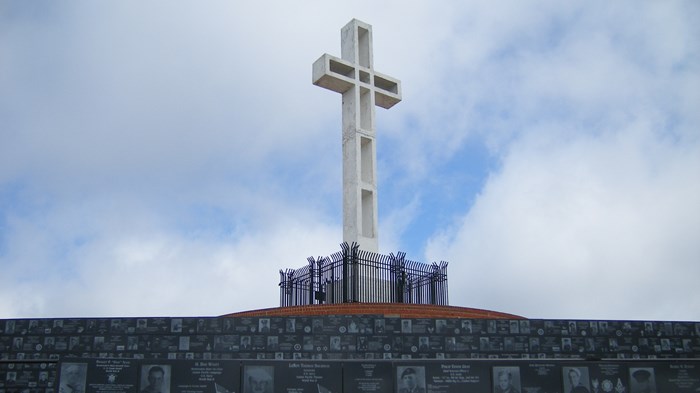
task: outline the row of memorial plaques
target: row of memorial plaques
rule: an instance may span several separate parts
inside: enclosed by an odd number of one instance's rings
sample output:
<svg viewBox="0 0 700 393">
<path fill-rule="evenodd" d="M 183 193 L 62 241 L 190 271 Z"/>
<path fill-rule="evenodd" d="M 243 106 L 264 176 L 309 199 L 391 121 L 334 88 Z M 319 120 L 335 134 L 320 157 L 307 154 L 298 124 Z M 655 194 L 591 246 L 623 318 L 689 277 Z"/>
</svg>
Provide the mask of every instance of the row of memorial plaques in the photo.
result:
<svg viewBox="0 0 700 393">
<path fill-rule="evenodd" d="M 700 361 L 636 362 L 617 363 L 603 362 L 510 361 L 506 362 L 473 361 L 387 362 L 378 361 L 310 362 L 299 361 L 287 362 L 189 361 L 142 361 L 130 359 L 92 359 L 49 365 L 43 369 L 39 366 L 24 368 L 19 364 L 0 364 L 0 393 L 8 393 L 13 391 L 50 393 L 119 393 L 123 392 L 162 393 L 327 393 L 335 392 L 372 393 L 449 393 L 478 392 L 579 393 L 628 392 L 632 393 L 693 392 L 700 390 Z"/>
<path fill-rule="evenodd" d="M 312 351 L 318 348 L 334 352 L 373 350 L 381 349 L 398 351 L 449 352 L 471 350 L 498 351 L 538 352 L 542 348 L 547 348 L 549 352 L 597 352 L 613 352 L 624 350 L 636 352 L 641 348 L 643 352 L 665 352 L 669 351 L 690 353 L 700 345 L 700 337 L 690 338 L 662 338 L 602 337 L 572 338 L 567 337 L 487 336 L 369 336 L 331 335 L 293 335 L 252 335 L 149 335 L 43 336 L 0 337 L 0 352 L 37 352 L 66 351 L 74 352 L 93 351 L 142 351 L 149 352 L 172 351 L 212 351 L 221 352 L 290 350 L 299 346 L 305 351 Z"/>
<path fill-rule="evenodd" d="M 700 323 L 680 322 L 619 322 L 495 320 L 414 319 L 328 316 L 321 318 L 175 318 L 5 320 L 0 341 L 0 360 L 57 359 L 68 356 L 145 358 L 163 356 L 175 358 L 226 359 L 225 353 L 234 353 L 229 358 L 249 358 L 253 355 L 265 358 L 354 358 L 365 353 L 386 358 L 422 357 L 445 358 L 503 357 L 545 357 L 690 358 L 700 356 Z M 206 331 L 223 323 L 231 325 L 232 334 L 192 334 L 188 331 Z M 509 328 L 508 333 L 485 333 L 473 327 L 492 325 Z M 554 335 L 563 326 L 572 335 Z M 387 327 L 401 325 L 401 334 Z M 591 327 L 597 327 L 596 336 L 587 333 Z M 142 326 L 131 331 L 126 325 Z M 540 324 L 546 328 L 531 329 Z M 601 330 L 607 332 L 609 336 L 600 335 Z M 86 329 L 75 328 L 86 325 Z M 641 335 L 637 329 L 642 326 Z"/>
<path fill-rule="evenodd" d="M 278 334 L 186 335 L 150 335 L 96 335 L 56 336 L 50 335 L 0 336 L 0 360 L 23 360 L 60 359 L 68 356 L 145 358 L 156 357 L 191 358 L 207 356 L 217 358 L 250 358 L 252 354 L 268 357 L 296 358 L 317 355 L 323 358 L 350 358 L 358 354 L 371 353 L 392 357 L 472 358 L 477 354 L 500 357 L 541 356 L 577 357 L 658 358 L 672 357 L 681 358 L 691 358 L 700 356 L 700 337 L 684 338 L 611 337 L 503 336 L 440 336 L 376 335 Z"/>
<path fill-rule="evenodd" d="M 270 333 L 287 334 L 293 333 L 381 335 L 386 334 L 455 335 L 487 334 L 492 335 L 586 336 L 647 337 L 683 337 L 700 336 L 700 322 L 606 321 L 527 320 L 442 319 L 418 318 L 388 318 L 373 316 L 346 316 L 233 318 L 229 317 L 186 318 L 113 318 L 91 319 L 17 319 L 0 321 L 0 335 L 55 334 L 87 334 L 91 335 L 120 334 L 212 334 L 229 333 L 244 334 L 259 333 L 266 334 Z"/>
</svg>

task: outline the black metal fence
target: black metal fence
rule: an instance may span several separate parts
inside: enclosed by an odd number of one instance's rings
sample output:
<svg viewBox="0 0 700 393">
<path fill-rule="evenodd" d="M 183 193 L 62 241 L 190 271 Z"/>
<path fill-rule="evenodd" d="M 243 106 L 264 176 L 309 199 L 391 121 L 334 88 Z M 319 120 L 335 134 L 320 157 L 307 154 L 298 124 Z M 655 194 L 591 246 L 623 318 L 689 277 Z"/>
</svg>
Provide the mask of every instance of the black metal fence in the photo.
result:
<svg viewBox="0 0 700 393">
<path fill-rule="evenodd" d="M 428 264 L 407 260 L 403 252 L 386 255 L 360 250 L 358 244 L 341 243 L 341 250 L 328 257 L 308 258 L 308 265 L 298 269 L 280 270 L 280 307 L 330 303 L 331 304 L 360 302 L 430 304 L 448 305 L 447 262 Z"/>
</svg>

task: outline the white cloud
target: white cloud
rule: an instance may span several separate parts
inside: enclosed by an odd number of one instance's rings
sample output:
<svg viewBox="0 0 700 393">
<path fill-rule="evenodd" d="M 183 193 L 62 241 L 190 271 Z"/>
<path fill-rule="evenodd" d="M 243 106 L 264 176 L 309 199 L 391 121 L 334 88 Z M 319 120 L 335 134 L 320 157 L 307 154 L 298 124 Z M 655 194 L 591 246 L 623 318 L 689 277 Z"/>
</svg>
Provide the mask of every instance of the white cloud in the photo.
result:
<svg viewBox="0 0 700 393">
<path fill-rule="evenodd" d="M 618 133 L 596 137 L 585 135 L 571 139 L 526 137 L 513 145 L 504 159 L 502 170 L 491 177 L 472 210 L 450 231 L 432 240 L 427 253 L 433 260 L 444 254 L 450 262 L 451 282 L 464 282 L 468 285 L 452 285 L 451 304 L 465 304 L 519 314 L 529 317 L 664 319 L 698 319 L 700 293 L 693 289 L 695 279 L 699 274 L 700 247 L 692 240 L 700 231 L 700 214 L 693 206 L 700 196 L 700 146 L 676 146 L 657 139 L 646 124 L 636 124 Z"/>
<path fill-rule="evenodd" d="M 387 112 L 378 108 L 381 249 L 393 252 L 401 248 L 406 234 L 420 224 L 422 233 L 436 232 L 447 217 L 454 216 L 454 226 L 428 242 L 427 260 L 451 260 L 451 281 L 463 276 L 480 284 L 464 288 L 453 285 L 452 304 L 490 308 L 534 317 L 643 316 L 685 319 L 698 308 L 697 291 L 687 290 L 681 303 L 674 291 L 696 272 L 689 262 L 697 259 L 698 216 L 692 208 L 697 198 L 700 84 L 697 57 L 697 7 L 692 3 L 575 5 L 549 1 L 499 4 L 483 1 L 435 6 L 434 2 L 314 4 L 300 11 L 298 4 L 282 2 L 238 3 L 223 1 L 203 5 L 130 2 L 78 2 L 46 9 L 17 5 L 0 19 L 0 265 L 11 285 L 0 288 L 0 316 L 97 315 L 210 315 L 277 305 L 277 269 L 302 266 L 307 256 L 334 253 L 340 240 L 340 96 L 310 85 L 311 63 L 323 53 L 340 54 L 340 28 L 354 17 L 374 25 L 375 68 L 403 80 L 404 101 Z M 563 289 L 566 274 L 586 283 L 576 290 L 621 295 L 568 307 L 555 292 Z M 485 171 L 460 155 L 480 144 L 501 164 L 487 179 L 473 180 Z M 631 278 L 655 286 L 639 295 Z M 475 198 L 468 184 L 486 184 L 465 216 Z M 636 303 L 647 292 L 656 294 L 647 307 Z M 662 261 L 665 269 L 684 273 L 672 277 L 658 273 Z M 460 198 L 465 202 L 451 207 L 433 206 Z M 524 289 L 536 300 L 522 303 Z M 412 235 L 410 248 L 422 251 Z M 255 283 L 241 277 L 261 277 Z"/>
<path fill-rule="evenodd" d="M 207 233 L 179 233 L 164 225 L 158 215 L 133 209 L 128 213 L 136 216 L 125 217 L 118 212 L 105 213 L 101 209 L 77 208 L 73 213 L 98 215 L 102 222 L 85 242 L 78 243 L 77 229 L 66 226 L 64 234 L 54 226 L 62 226 L 71 221 L 70 217 L 50 216 L 43 227 L 32 226 L 31 222 L 14 223 L 10 228 L 13 253 L 0 260 L 4 267 L 3 277 L 14 285 L 1 288 L 0 316 L 47 316 L 164 315 L 220 315 L 238 310 L 274 307 L 279 303 L 276 283 L 279 279 L 278 270 L 305 266 L 307 257 L 315 253 L 329 254 L 338 250 L 339 229 L 319 223 L 313 211 L 294 211 L 277 207 L 277 219 L 261 228 L 247 228 L 242 234 L 236 231 L 222 235 Z"/>
<path fill-rule="evenodd" d="M 700 152 L 697 111 L 690 107 L 700 104 L 697 54 L 699 49 L 694 44 L 695 28 L 685 3 L 667 3 L 637 10 L 632 17 L 627 8 L 616 5 L 578 8 L 568 12 L 557 9 L 543 11 L 544 19 L 523 17 L 498 23 L 505 30 L 496 32 L 482 25 L 481 32 L 493 38 L 481 47 L 470 44 L 454 46 L 476 48 L 458 60 L 475 62 L 469 79 L 475 83 L 476 99 L 467 94 L 464 107 L 473 123 L 464 125 L 465 132 L 476 129 L 501 160 L 501 169 L 492 173 L 472 209 L 429 243 L 426 260 L 446 259 L 451 261 L 450 279 L 474 284 L 452 286 L 451 304 L 470 305 L 534 317 L 696 319 L 700 295 L 694 288 L 700 251 L 694 239 L 700 231 L 700 215 L 695 206 L 700 197 Z M 517 11 L 497 18 L 516 17 Z"/>
</svg>

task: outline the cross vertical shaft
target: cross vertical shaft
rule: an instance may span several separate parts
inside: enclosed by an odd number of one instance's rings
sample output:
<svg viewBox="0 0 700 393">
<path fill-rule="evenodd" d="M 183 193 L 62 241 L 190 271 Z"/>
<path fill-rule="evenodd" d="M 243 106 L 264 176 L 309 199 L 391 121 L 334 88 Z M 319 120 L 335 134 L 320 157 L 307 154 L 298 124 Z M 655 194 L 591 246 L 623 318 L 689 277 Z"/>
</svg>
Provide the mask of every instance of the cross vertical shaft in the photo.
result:
<svg viewBox="0 0 700 393">
<path fill-rule="evenodd" d="M 343 206 L 343 241 L 351 244 L 356 241 L 363 250 L 378 252 L 378 225 L 375 126 L 375 105 L 388 109 L 401 101 L 400 81 L 374 71 L 373 64 L 372 31 L 371 26 L 353 18 L 341 31 L 341 59 L 324 53 L 313 65 L 313 84 L 317 85 L 342 94 Z"/>
</svg>

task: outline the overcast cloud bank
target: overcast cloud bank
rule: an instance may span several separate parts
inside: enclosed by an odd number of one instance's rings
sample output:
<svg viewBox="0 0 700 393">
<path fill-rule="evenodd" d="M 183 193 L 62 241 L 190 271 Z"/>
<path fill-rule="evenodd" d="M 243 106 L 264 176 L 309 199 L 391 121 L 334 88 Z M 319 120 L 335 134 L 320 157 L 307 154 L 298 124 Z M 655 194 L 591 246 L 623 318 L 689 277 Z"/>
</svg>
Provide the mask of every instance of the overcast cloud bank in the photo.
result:
<svg viewBox="0 0 700 393">
<path fill-rule="evenodd" d="M 498 310 L 535 318 L 599 318 L 700 320 L 700 291 L 695 283 L 700 257 L 700 88 L 700 7 L 694 2 L 637 3 L 481 2 L 377 5 L 369 2 L 343 6 L 317 4 L 304 12 L 284 2 L 257 5 L 225 2 L 171 5 L 136 2 L 89 2 L 30 4 L 7 1 L 0 10 L 0 264 L 4 283 L 0 288 L 0 317 L 143 315 L 213 315 L 278 305 L 278 269 L 304 266 L 306 256 L 328 255 L 340 248 L 340 97 L 310 84 L 311 63 L 324 52 L 340 55 L 340 28 L 354 17 L 373 25 L 376 69 L 403 80 L 404 101 L 389 111 L 377 109 L 381 246 L 383 252 L 407 251 L 410 259 L 450 261 L 450 304 Z"/>
</svg>

